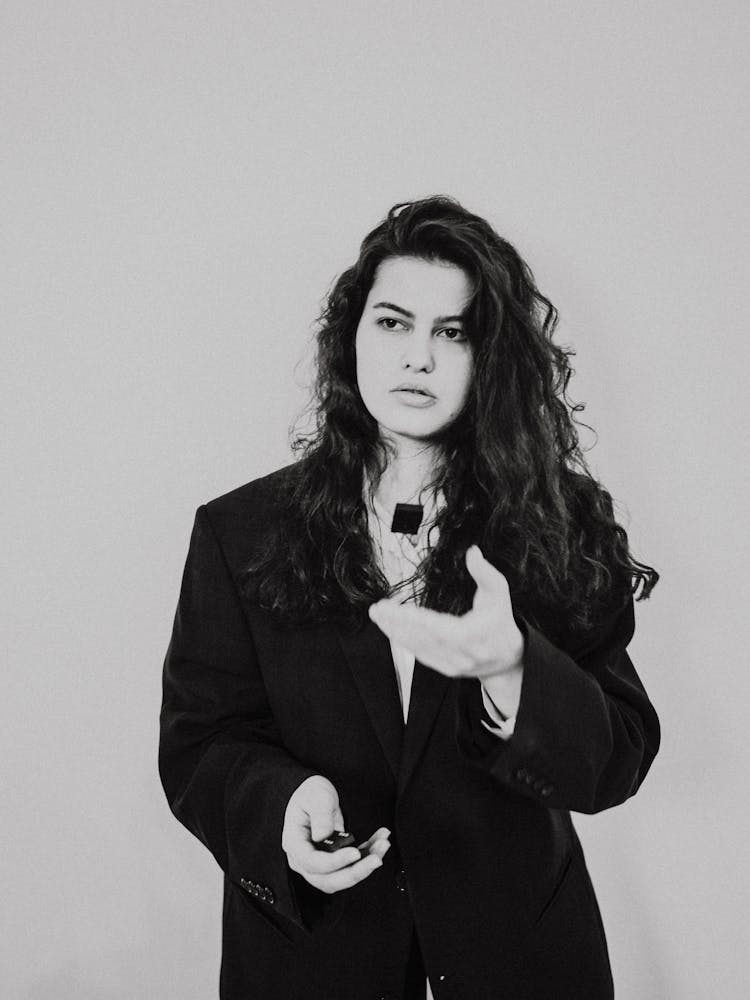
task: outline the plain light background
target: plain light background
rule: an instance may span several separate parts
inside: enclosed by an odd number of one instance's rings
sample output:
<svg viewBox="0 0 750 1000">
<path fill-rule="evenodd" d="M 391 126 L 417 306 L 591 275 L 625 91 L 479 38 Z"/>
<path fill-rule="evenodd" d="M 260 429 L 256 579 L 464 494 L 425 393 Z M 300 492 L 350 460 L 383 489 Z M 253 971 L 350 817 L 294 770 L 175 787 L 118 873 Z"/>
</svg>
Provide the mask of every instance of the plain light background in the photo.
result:
<svg viewBox="0 0 750 1000">
<path fill-rule="evenodd" d="M 3 226 L 2 246 L 3 430 L 3 616 L 7 624 L 2 712 L 2 996 L 27 1000 L 204 1000 L 217 995 L 221 876 L 209 853 L 171 818 L 155 771 L 160 678 L 194 511 L 199 504 L 290 461 L 286 431 L 305 402 L 312 324 L 329 283 L 356 257 L 359 242 L 394 202 L 446 192 L 491 221 L 523 254 L 562 315 L 559 340 L 577 348 L 572 394 L 599 435 L 589 461 L 618 501 L 636 553 L 663 573 L 652 600 L 639 606 L 633 656 L 663 720 L 663 749 L 638 797 L 608 813 L 576 820 L 604 912 L 619 1000 L 724 1000 L 747 997 L 748 829 L 747 485 L 748 269 L 747 6 L 743 3 L 656 2 L 350 3 L 4 1 L 1 13 Z"/>
</svg>

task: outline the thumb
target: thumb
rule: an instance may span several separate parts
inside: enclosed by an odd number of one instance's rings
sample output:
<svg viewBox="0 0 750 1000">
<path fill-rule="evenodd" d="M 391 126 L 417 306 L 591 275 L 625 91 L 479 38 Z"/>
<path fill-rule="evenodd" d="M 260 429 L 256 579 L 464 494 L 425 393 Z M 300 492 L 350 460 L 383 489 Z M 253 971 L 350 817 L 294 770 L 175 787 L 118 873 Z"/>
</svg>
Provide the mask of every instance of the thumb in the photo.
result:
<svg viewBox="0 0 750 1000">
<path fill-rule="evenodd" d="M 483 555 L 478 545 L 474 544 L 469 547 L 466 552 L 466 565 L 471 575 L 478 584 L 483 585 L 490 585 L 497 582 L 498 578 L 504 579 L 501 574 Z"/>
<path fill-rule="evenodd" d="M 499 594 L 508 598 L 508 585 L 505 576 L 485 558 L 477 545 L 471 545 L 466 553 L 466 567 L 477 585 L 477 593 L 474 599 L 481 598 L 482 592 L 490 592 L 494 601 Z"/>
<path fill-rule="evenodd" d="M 326 796 L 312 804 L 309 812 L 311 837 L 312 841 L 320 841 L 330 836 L 337 827 L 337 822 L 341 823 L 339 829 L 343 829 L 343 817 L 336 798 L 332 799 Z"/>
</svg>

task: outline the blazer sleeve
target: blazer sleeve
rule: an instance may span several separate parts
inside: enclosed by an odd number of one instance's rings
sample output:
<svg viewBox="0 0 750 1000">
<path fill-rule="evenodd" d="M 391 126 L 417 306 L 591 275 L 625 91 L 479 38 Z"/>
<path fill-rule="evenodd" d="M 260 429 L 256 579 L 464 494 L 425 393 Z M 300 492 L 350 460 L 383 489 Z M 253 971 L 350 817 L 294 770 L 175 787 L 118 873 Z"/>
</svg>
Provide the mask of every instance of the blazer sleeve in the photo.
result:
<svg viewBox="0 0 750 1000">
<path fill-rule="evenodd" d="M 282 745 L 269 705 L 257 659 L 250 628 L 234 583 L 204 506 L 196 514 L 172 634 L 163 669 L 163 699 L 160 718 L 159 773 L 173 814 L 210 850 L 228 878 L 254 897 L 260 907 L 268 907 L 306 929 L 295 893 L 295 882 L 281 845 L 284 814 L 290 796 L 303 780 L 315 773 L 292 758 Z"/>
<path fill-rule="evenodd" d="M 633 602 L 630 598 L 624 609 L 608 615 L 589 639 L 570 653 L 555 646 L 539 630 L 520 618 L 519 623 L 525 635 L 524 670 L 520 701 L 512 738 L 500 742 L 481 725 L 482 702 L 479 681 L 462 680 L 458 700 L 457 741 L 461 753 L 507 788 L 546 806 L 592 814 L 623 802 L 636 792 L 652 764 L 660 743 L 659 720 L 626 650 L 634 630 Z"/>
</svg>

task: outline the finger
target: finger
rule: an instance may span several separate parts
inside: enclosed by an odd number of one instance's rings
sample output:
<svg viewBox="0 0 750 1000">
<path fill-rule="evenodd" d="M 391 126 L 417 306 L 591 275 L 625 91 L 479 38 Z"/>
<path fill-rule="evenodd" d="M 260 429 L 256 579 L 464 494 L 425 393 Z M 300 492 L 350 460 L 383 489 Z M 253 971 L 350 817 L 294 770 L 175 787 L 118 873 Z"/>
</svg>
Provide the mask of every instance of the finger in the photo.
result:
<svg viewBox="0 0 750 1000">
<path fill-rule="evenodd" d="M 378 856 L 382 860 L 385 855 L 391 847 L 391 843 L 388 839 L 382 838 L 384 839 L 377 839 L 372 845 L 369 854 Z"/>
<path fill-rule="evenodd" d="M 455 616 L 411 605 L 407 606 L 391 601 L 380 602 L 371 608 L 371 616 L 392 642 L 408 650 L 423 664 L 436 670 L 449 677 L 463 676 L 472 672 L 478 658 L 482 657 L 487 634 L 497 627 L 499 602 L 496 593 L 488 599 L 496 606 L 487 608 L 484 614 L 474 610 L 462 616 Z"/>
<path fill-rule="evenodd" d="M 360 861 L 342 870 L 325 875 L 313 875 L 308 881 L 321 890 L 330 893 L 337 892 L 351 887 L 367 878 L 383 864 L 381 858 L 375 855 L 368 855 Z"/>
<path fill-rule="evenodd" d="M 453 645 L 463 640 L 465 625 L 462 617 L 421 607 L 413 604 L 401 604 L 395 600 L 383 599 L 369 608 L 370 617 L 391 640 L 415 653 L 423 663 L 423 654 L 434 657 L 445 644 Z"/>
<path fill-rule="evenodd" d="M 297 869 L 305 873 L 325 875 L 351 865 L 361 860 L 362 854 L 357 848 L 353 846 L 330 852 L 317 849 L 309 841 L 291 853 Z"/>
<path fill-rule="evenodd" d="M 390 830 L 385 827 L 381 827 L 372 834 L 371 837 L 358 846 L 360 851 L 368 851 L 374 842 L 379 839 L 388 839 L 390 836 Z"/>
</svg>

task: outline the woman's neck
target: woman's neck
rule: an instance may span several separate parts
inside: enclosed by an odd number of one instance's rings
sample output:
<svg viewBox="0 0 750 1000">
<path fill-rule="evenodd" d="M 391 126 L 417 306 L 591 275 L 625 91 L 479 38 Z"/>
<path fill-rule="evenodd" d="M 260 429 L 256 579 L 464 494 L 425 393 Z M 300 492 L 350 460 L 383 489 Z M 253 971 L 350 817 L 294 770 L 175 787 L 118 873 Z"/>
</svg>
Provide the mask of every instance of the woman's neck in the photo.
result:
<svg viewBox="0 0 750 1000">
<path fill-rule="evenodd" d="M 387 509 L 395 507 L 396 503 L 420 503 L 418 494 L 434 477 L 439 460 L 439 450 L 433 445 L 420 445 L 412 448 L 401 446 L 396 454 L 390 458 L 378 484 L 375 494 L 380 504 Z"/>
</svg>

